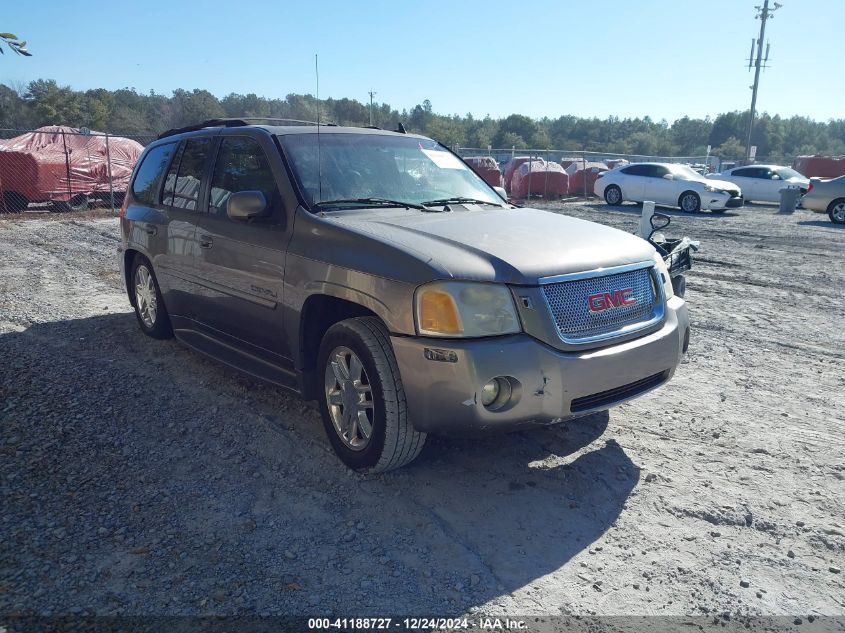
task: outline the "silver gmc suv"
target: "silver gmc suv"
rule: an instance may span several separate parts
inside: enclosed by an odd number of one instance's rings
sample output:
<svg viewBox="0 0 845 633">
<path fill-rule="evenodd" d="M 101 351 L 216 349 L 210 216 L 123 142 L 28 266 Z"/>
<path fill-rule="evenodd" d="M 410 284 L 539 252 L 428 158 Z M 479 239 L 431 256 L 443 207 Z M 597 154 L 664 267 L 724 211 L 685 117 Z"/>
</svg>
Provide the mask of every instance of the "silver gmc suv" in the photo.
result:
<svg viewBox="0 0 845 633">
<path fill-rule="evenodd" d="M 399 131 L 291 124 L 269 125 L 242 119 L 223 119 L 168 132 L 146 148 L 135 169 L 121 214 L 120 266 L 141 330 L 155 338 L 171 337 L 234 368 L 319 402 L 327 436 L 341 460 L 351 468 L 375 473 L 406 465 L 418 455 L 428 434 L 505 430 L 557 422 L 608 408 L 660 386 L 671 378 L 690 340 L 685 300 L 675 295 L 664 262 L 648 242 L 615 229 L 545 211 L 514 207 L 447 148 L 428 138 Z"/>
</svg>

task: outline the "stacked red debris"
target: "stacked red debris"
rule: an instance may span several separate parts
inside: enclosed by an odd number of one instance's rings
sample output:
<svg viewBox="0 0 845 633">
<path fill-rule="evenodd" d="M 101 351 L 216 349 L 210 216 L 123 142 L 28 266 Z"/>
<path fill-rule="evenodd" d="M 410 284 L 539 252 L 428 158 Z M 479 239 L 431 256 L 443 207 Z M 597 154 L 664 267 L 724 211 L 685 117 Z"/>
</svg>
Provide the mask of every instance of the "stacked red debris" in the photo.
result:
<svg viewBox="0 0 845 633">
<path fill-rule="evenodd" d="M 836 157 L 816 155 L 814 156 L 800 156 L 796 157 L 793 163 L 793 168 L 808 178 L 814 177 L 829 178 L 833 178 L 845 175 L 845 156 Z"/>
<path fill-rule="evenodd" d="M 532 161 L 521 164 L 513 175 L 511 181 L 511 195 L 515 198 L 526 198 L 530 196 L 540 196 L 544 198 L 559 198 L 565 196 L 569 193 L 569 176 L 559 164 L 553 162 L 537 161 Z"/>
<path fill-rule="evenodd" d="M 488 185 L 501 187 L 505 185 L 503 179 L 498 163 L 494 158 L 487 156 L 472 156 L 463 158 L 476 174 L 478 174 Z"/>
<path fill-rule="evenodd" d="M 109 137 L 107 147 L 105 135 L 95 132 L 83 134 L 78 129 L 62 126 L 47 126 L 8 140 L 0 141 L 0 193 L 9 210 L 20 210 L 31 202 L 67 202 L 85 195 L 110 192 L 109 163 L 111 174 L 111 187 L 114 192 L 125 193 L 135 163 L 143 150 L 143 146 L 133 140 L 121 137 Z"/>
</svg>

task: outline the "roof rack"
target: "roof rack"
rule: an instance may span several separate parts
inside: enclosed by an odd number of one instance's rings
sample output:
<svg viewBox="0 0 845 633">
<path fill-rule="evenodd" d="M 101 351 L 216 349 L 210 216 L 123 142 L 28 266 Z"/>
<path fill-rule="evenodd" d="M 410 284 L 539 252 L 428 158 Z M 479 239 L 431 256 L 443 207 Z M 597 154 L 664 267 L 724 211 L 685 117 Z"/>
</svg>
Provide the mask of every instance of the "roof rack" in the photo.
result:
<svg viewBox="0 0 845 633">
<path fill-rule="evenodd" d="M 211 119 L 201 123 L 179 128 L 174 128 L 166 131 L 159 135 L 158 139 L 164 138 L 182 133 L 215 127 L 223 127 L 227 128 L 236 127 L 241 127 L 256 124 L 253 122 L 271 122 L 271 124 L 321 125 L 332 126 L 336 126 L 336 124 L 331 122 L 327 123 L 295 119 L 264 117 L 241 117 L 237 118 L 225 118 Z"/>
</svg>

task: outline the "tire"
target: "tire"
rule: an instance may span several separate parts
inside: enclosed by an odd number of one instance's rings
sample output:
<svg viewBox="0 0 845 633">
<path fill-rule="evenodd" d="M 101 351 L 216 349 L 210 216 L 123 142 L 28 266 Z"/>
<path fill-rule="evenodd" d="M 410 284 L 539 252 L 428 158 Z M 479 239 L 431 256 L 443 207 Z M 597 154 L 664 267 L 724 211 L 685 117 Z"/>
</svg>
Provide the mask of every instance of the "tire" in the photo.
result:
<svg viewBox="0 0 845 633">
<path fill-rule="evenodd" d="M 701 208 L 701 200 L 699 195 L 693 191 L 686 191 L 678 198 L 678 206 L 684 211 L 690 213 L 697 213 Z"/>
<path fill-rule="evenodd" d="M 604 198 L 607 204 L 613 206 L 621 205 L 623 200 L 622 197 L 622 193 L 620 187 L 616 185 L 610 185 L 605 188 L 604 194 Z"/>
<path fill-rule="evenodd" d="M 317 370 L 324 379 L 323 387 L 318 398 L 325 431 L 336 454 L 351 470 L 373 473 L 384 472 L 404 466 L 415 459 L 424 445 L 426 434 L 417 431 L 410 422 L 405 395 L 398 367 L 385 326 L 376 317 L 358 317 L 336 323 L 325 334 L 319 348 Z M 357 414 L 354 422 L 344 414 L 354 405 Z"/>
<path fill-rule="evenodd" d="M 20 213 L 26 210 L 29 202 L 25 196 L 17 192 L 11 191 L 3 193 L 2 208 L 0 208 L 0 212 Z"/>
<path fill-rule="evenodd" d="M 172 338 L 173 334 L 168 314 L 152 266 L 146 258 L 137 254 L 132 265 L 131 283 L 132 301 L 136 317 L 143 332 L 152 338 L 161 339 L 167 339 Z"/>
<path fill-rule="evenodd" d="M 832 201 L 828 207 L 827 211 L 830 219 L 834 224 L 845 224 L 845 198 L 841 198 Z"/>
</svg>

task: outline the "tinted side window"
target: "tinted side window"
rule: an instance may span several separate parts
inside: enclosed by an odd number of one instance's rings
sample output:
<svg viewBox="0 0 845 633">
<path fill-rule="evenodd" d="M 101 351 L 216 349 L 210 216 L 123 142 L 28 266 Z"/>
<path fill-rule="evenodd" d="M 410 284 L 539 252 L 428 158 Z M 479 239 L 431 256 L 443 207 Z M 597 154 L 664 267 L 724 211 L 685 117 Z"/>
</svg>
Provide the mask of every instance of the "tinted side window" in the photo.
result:
<svg viewBox="0 0 845 633">
<path fill-rule="evenodd" d="M 183 208 L 187 210 L 196 210 L 200 191 L 201 182 L 211 142 L 209 138 L 188 139 L 182 152 L 181 158 L 178 162 L 178 171 L 172 188 L 166 187 L 163 203 L 179 208 Z M 167 175 L 170 182 L 173 171 Z"/>
<path fill-rule="evenodd" d="M 169 163 L 176 147 L 176 143 L 171 143 L 152 148 L 146 155 L 138 170 L 132 185 L 132 193 L 139 202 L 147 204 L 154 204 L 161 178 Z"/>
<path fill-rule="evenodd" d="M 751 171 L 753 170 L 747 169 L 736 169 L 731 172 L 732 177 L 733 176 L 740 177 L 751 177 Z"/>
<path fill-rule="evenodd" d="M 270 207 L 275 210 L 280 202 L 280 194 L 266 156 L 256 140 L 248 137 L 224 137 L 221 142 L 212 178 L 209 202 L 209 213 L 225 216 L 227 202 L 232 193 L 244 191 L 259 191 L 263 193 Z"/>
<path fill-rule="evenodd" d="M 620 170 L 627 175 L 642 176 L 646 175 L 646 165 L 633 165 Z"/>
<path fill-rule="evenodd" d="M 648 176 L 656 178 L 661 178 L 665 175 L 669 173 L 669 169 L 664 166 L 658 165 L 649 165 L 649 171 Z"/>
</svg>

